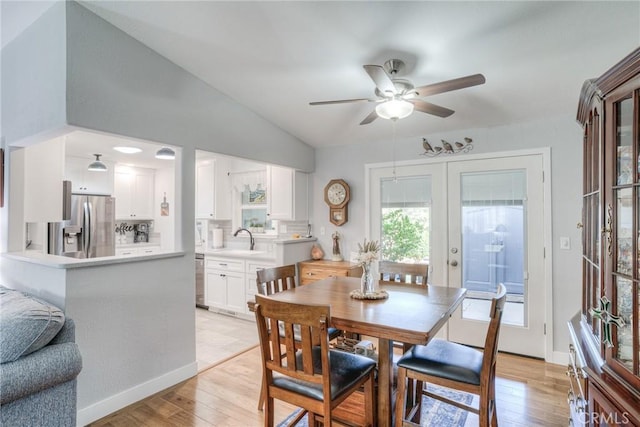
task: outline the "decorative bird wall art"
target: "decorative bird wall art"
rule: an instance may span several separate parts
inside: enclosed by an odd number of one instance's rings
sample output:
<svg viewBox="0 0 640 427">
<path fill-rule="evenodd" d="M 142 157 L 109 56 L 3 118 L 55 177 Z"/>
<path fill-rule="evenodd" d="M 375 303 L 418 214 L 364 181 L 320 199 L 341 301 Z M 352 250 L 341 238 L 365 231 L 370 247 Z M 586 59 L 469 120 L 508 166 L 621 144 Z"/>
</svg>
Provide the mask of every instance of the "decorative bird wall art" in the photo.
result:
<svg viewBox="0 0 640 427">
<path fill-rule="evenodd" d="M 429 157 L 433 157 L 442 154 L 453 154 L 462 152 L 465 153 L 473 149 L 473 140 L 468 137 L 464 137 L 464 143 L 459 142 L 455 142 L 452 144 L 443 139 L 441 141 L 443 146 L 431 145 L 424 137 L 422 144 L 425 151 L 421 154 Z"/>
</svg>

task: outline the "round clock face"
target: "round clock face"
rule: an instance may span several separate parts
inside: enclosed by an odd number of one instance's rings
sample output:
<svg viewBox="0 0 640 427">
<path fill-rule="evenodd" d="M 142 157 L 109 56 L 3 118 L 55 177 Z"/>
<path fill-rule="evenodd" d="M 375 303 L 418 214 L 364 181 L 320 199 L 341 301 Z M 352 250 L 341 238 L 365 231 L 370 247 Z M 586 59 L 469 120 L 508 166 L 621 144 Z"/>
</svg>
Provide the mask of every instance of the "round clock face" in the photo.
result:
<svg viewBox="0 0 640 427">
<path fill-rule="evenodd" d="M 342 184 L 338 183 L 334 183 L 328 188 L 327 193 L 327 198 L 330 203 L 334 205 L 339 205 L 345 200 L 346 196 L 346 189 Z"/>
</svg>

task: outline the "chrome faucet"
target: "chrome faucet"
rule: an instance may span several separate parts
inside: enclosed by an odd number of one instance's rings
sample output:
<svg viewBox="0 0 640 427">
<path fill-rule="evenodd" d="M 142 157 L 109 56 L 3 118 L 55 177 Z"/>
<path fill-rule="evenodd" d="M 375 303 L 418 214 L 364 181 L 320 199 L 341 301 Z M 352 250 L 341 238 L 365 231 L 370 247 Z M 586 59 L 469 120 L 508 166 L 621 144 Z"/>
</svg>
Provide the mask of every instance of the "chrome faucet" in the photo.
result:
<svg viewBox="0 0 640 427">
<path fill-rule="evenodd" d="M 238 228 L 233 235 L 235 238 L 241 231 L 245 231 L 249 234 L 250 238 L 250 250 L 254 250 L 255 242 L 255 241 L 252 234 L 248 229 L 242 228 Z"/>
</svg>

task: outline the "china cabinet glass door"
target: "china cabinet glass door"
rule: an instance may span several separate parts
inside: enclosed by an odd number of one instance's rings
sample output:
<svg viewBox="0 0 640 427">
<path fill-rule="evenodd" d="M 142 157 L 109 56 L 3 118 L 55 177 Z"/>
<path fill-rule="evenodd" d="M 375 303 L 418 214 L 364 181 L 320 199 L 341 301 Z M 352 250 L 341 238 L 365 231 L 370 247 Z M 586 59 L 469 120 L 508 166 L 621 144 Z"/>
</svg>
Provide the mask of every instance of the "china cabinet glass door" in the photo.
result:
<svg viewBox="0 0 640 427">
<path fill-rule="evenodd" d="M 602 320 L 603 341 L 606 346 L 606 354 L 607 364 L 631 383 L 637 386 L 640 382 L 640 355 L 639 351 L 640 335 L 638 324 L 639 312 L 638 308 L 640 287 L 640 264 L 638 258 L 640 232 L 638 216 L 640 211 L 640 162 L 639 131 L 640 116 L 639 101 L 640 91 L 636 88 L 611 99 L 611 110 L 614 115 L 609 131 L 611 140 L 615 142 L 609 155 L 612 174 L 606 178 L 605 211 L 605 223 L 603 231 L 605 254 L 608 262 L 606 272 L 608 279 L 607 294 L 610 298 L 612 307 L 609 315 Z M 606 333 L 608 327 L 611 334 L 611 343 L 606 342 Z"/>
<path fill-rule="evenodd" d="M 598 108 L 594 108 L 585 127 L 584 144 L 584 170 L 583 221 L 579 226 L 583 226 L 583 278 L 584 282 L 583 291 L 583 312 L 587 317 L 587 321 L 593 335 L 598 339 L 600 338 L 600 319 L 591 315 L 590 308 L 598 306 L 600 299 L 603 295 L 603 290 L 601 286 L 601 216 L 600 210 L 601 202 L 601 176 L 600 172 L 602 159 L 601 150 L 601 123 Z"/>
</svg>

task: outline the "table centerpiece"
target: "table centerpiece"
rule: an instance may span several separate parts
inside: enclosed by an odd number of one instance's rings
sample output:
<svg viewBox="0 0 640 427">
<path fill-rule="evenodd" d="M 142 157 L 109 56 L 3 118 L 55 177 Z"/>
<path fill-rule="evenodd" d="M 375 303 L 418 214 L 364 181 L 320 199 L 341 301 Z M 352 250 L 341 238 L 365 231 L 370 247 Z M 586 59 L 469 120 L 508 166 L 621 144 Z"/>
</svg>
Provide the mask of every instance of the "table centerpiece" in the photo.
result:
<svg viewBox="0 0 640 427">
<path fill-rule="evenodd" d="M 380 247 L 378 241 L 367 241 L 365 238 L 362 244 L 358 243 L 358 254 L 356 261 L 362 268 L 363 272 L 361 278 L 361 284 L 360 288 L 351 292 L 350 296 L 357 299 L 380 299 L 387 298 L 388 294 L 386 291 L 379 289 L 379 281 L 380 277 L 378 264 Z"/>
</svg>

